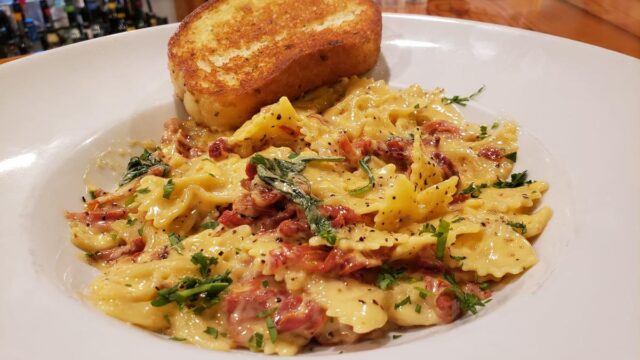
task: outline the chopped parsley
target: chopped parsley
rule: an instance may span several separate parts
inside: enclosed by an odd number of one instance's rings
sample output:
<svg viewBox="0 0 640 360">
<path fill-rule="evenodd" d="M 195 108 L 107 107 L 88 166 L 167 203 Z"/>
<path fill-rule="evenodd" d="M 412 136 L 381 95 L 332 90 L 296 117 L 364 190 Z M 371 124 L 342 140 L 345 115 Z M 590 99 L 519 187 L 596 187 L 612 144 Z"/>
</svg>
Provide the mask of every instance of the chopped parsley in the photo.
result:
<svg viewBox="0 0 640 360">
<path fill-rule="evenodd" d="M 496 182 L 493 186 L 497 188 L 514 188 L 523 186 L 529 184 L 533 182 L 532 180 L 527 180 L 528 175 L 526 169 L 524 172 L 511 174 L 511 178 L 510 181 L 503 181 L 499 179 Z"/>
<path fill-rule="evenodd" d="M 498 128 L 499 127 L 499 123 L 498 122 L 494 122 L 491 127 L 492 130 L 494 130 Z"/>
<path fill-rule="evenodd" d="M 250 338 L 248 342 L 249 349 L 254 352 L 258 352 L 262 350 L 264 337 L 262 333 L 258 332 L 255 332 Z"/>
<path fill-rule="evenodd" d="M 267 309 L 260 311 L 257 315 L 258 318 L 266 318 L 272 315 L 272 314 L 278 309 L 274 307 L 274 308 Z"/>
<path fill-rule="evenodd" d="M 464 189 L 462 190 L 461 194 L 466 195 L 468 195 L 473 198 L 477 198 L 480 196 L 482 189 L 486 188 L 489 186 L 486 184 L 475 185 L 474 183 L 472 183 Z"/>
<path fill-rule="evenodd" d="M 463 217 L 459 217 L 455 218 L 455 219 L 450 222 L 452 223 L 458 223 L 465 220 L 465 218 Z"/>
<path fill-rule="evenodd" d="M 144 187 L 144 188 L 139 189 L 135 192 L 142 194 L 146 194 L 150 192 L 150 189 L 148 187 Z"/>
<path fill-rule="evenodd" d="M 402 337 L 402 335 L 398 334 L 394 334 L 393 336 L 392 334 L 392 339 L 394 340 L 398 339 Z"/>
<path fill-rule="evenodd" d="M 165 199 L 169 199 L 175 187 L 175 184 L 172 179 L 169 179 L 163 188 L 163 198 Z"/>
<path fill-rule="evenodd" d="M 446 106 L 447 105 L 454 103 L 462 106 L 466 106 L 468 102 L 476 97 L 484 91 L 486 85 L 482 85 L 477 91 L 466 97 L 463 97 L 456 95 L 450 98 L 446 97 L 443 97 L 443 102 Z"/>
<path fill-rule="evenodd" d="M 215 328 L 211 327 L 207 327 L 205 331 L 203 332 L 205 333 L 209 335 L 210 335 L 216 339 L 217 339 L 219 335 L 219 331 Z"/>
<path fill-rule="evenodd" d="M 141 236 L 142 236 L 144 232 L 144 228 L 142 227 L 140 227 L 137 232 L 138 232 L 138 235 Z"/>
<path fill-rule="evenodd" d="M 405 305 L 410 304 L 411 304 L 411 300 L 409 296 L 408 296 L 401 301 L 395 304 L 394 305 L 394 309 L 396 310 Z"/>
<path fill-rule="evenodd" d="M 138 219 L 134 218 L 128 217 L 127 222 L 126 222 L 128 226 L 132 226 L 136 223 Z"/>
<path fill-rule="evenodd" d="M 431 235 L 436 237 L 436 258 L 439 260 L 443 260 L 445 251 L 446 244 L 450 227 L 450 223 L 441 218 L 436 232 Z"/>
<path fill-rule="evenodd" d="M 416 304 L 415 307 L 415 312 L 419 314 L 421 313 L 422 308 L 421 304 Z"/>
<path fill-rule="evenodd" d="M 215 265 L 219 262 L 216 257 L 209 257 L 200 252 L 194 254 L 191 258 L 191 262 L 199 267 L 200 274 L 204 277 L 208 276 L 210 273 L 210 265 Z"/>
<path fill-rule="evenodd" d="M 125 207 L 127 207 L 133 203 L 134 203 L 137 197 L 137 195 L 135 194 L 126 199 L 124 203 Z"/>
<path fill-rule="evenodd" d="M 504 157 L 509 160 L 515 163 L 517 160 L 517 152 L 511 152 L 513 153 L 506 154 Z"/>
<path fill-rule="evenodd" d="M 262 283 L 261 282 L 263 288 L 268 288 L 269 286 L 269 281 L 267 280 L 263 280 Z"/>
<path fill-rule="evenodd" d="M 313 232 L 322 238 L 330 245 L 335 245 L 337 240 L 337 236 L 328 219 L 319 213 L 318 207 L 321 203 L 320 200 L 304 192 L 296 182 L 308 183 L 308 180 L 300 174 L 304 169 L 308 161 L 336 161 L 337 157 L 297 159 L 295 162 L 278 159 L 269 159 L 259 154 L 253 156 L 250 160 L 252 164 L 257 165 L 257 174 L 261 181 L 278 191 L 297 205 L 301 206 Z"/>
<path fill-rule="evenodd" d="M 427 223 L 423 225 L 419 233 L 419 235 L 421 235 L 425 233 L 430 233 L 432 234 L 436 232 L 436 230 L 435 226 L 429 223 Z"/>
<path fill-rule="evenodd" d="M 525 223 L 523 222 L 518 222 L 508 221 L 507 224 L 508 225 L 512 227 L 515 231 L 519 232 L 523 235 L 525 235 L 527 232 L 527 227 Z"/>
<path fill-rule="evenodd" d="M 276 326 L 273 319 L 269 317 L 270 318 L 266 318 L 266 322 L 267 328 L 271 342 L 274 343 L 276 342 L 278 334 Z"/>
<path fill-rule="evenodd" d="M 170 340 L 177 341 L 186 341 L 186 338 L 179 337 L 173 336 L 169 338 Z"/>
<path fill-rule="evenodd" d="M 158 290 L 156 297 L 151 303 L 152 306 L 159 307 L 175 302 L 181 308 L 186 307 L 194 310 L 194 312 L 199 313 L 220 301 L 219 294 L 227 288 L 233 282 L 229 276 L 230 272 L 226 271 L 224 274 L 211 277 L 202 278 L 186 277 L 182 278 L 178 284 L 170 288 Z"/>
<path fill-rule="evenodd" d="M 219 226 L 219 222 L 214 220 L 212 221 L 206 222 L 201 224 L 200 227 L 202 229 L 214 229 L 218 227 Z"/>
<path fill-rule="evenodd" d="M 444 274 L 444 279 L 452 285 L 447 290 L 452 293 L 459 304 L 461 309 L 463 313 L 470 312 L 473 314 L 477 314 L 477 307 L 484 307 L 490 300 L 483 301 L 474 294 L 463 291 L 455 280 L 454 277 L 449 274 Z"/>
<path fill-rule="evenodd" d="M 178 251 L 184 249 L 184 246 L 180 243 L 185 239 L 180 236 L 174 233 L 170 233 L 169 237 L 168 238 L 172 248 L 174 248 Z"/>
<path fill-rule="evenodd" d="M 461 261 L 466 259 L 466 256 L 456 256 L 449 254 L 450 258 L 454 260 Z"/>
<path fill-rule="evenodd" d="M 96 191 L 94 190 L 89 190 L 89 192 L 88 193 L 91 199 L 91 200 L 95 200 L 97 197 Z"/>
<path fill-rule="evenodd" d="M 132 157 L 128 163 L 126 172 L 119 184 L 121 186 L 130 183 L 131 181 L 148 173 L 151 168 L 156 167 L 160 167 L 163 171 L 163 176 L 168 176 L 170 172 L 170 167 L 145 149 L 141 155 Z"/>
<path fill-rule="evenodd" d="M 489 136 L 487 132 L 487 126 L 482 125 L 481 127 L 480 125 L 480 134 L 478 136 L 479 139 L 484 139 L 488 137 Z"/>
<path fill-rule="evenodd" d="M 359 160 L 359 166 L 366 174 L 368 178 L 368 184 L 361 187 L 355 189 L 349 190 L 349 194 L 355 196 L 362 195 L 371 190 L 372 190 L 375 184 L 375 178 L 371 170 L 367 164 L 370 160 L 371 157 L 368 155 L 363 158 L 364 159 Z"/>
<path fill-rule="evenodd" d="M 399 280 L 401 276 L 405 274 L 406 270 L 405 268 L 400 268 L 394 269 L 384 265 L 380 268 L 381 270 L 378 275 L 376 283 L 380 289 L 385 290 L 389 288 Z"/>
<path fill-rule="evenodd" d="M 489 288 L 490 284 L 488 282 L 484 282 L 480 284 L 479 283 L 479 287 L 481 290 L 485 290 Z"/>
<path fill-rule="evenodd" d="M 419 296 L 423 299 L 426 299 L 428 296 L 433 294 L 433 293 L 423 288 L 419 287 L 414 287 L 414 289 L 418 291 Z"/>
</svg>

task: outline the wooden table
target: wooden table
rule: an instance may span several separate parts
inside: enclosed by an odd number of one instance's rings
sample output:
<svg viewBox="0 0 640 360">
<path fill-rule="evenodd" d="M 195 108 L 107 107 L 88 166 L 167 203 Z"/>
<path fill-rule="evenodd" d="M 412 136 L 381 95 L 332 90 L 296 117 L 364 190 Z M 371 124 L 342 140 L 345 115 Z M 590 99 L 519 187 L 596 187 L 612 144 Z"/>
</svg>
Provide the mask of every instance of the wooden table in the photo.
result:
<svg viewBox="0 0 640 360">
<path fill-rule="evenodd" d="M 381 6 L 383 11 L 392 12 L 422 14 L 474 20 L 527 29 L 581 41 L 640 58 L 640 0 L 376 0 Z M 177 16 L 181 19 L 203 2 L 203 0 L 175 0 Z M 0 59 L 0 64 L 16 59 Z"/>
</svg>

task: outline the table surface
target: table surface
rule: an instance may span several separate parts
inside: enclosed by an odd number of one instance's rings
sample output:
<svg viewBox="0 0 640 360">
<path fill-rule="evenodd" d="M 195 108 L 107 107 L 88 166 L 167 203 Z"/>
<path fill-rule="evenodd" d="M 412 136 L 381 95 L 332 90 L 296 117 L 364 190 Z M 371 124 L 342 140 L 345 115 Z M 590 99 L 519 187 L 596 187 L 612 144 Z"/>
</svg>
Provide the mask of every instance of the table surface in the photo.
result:
<svg viewBox="0 0 640 360">
<path fill-rule="evenodd" d="M 640 58 L 640 0 L 376 0 L 385 12 L 391 12 L 421 14 L 473 20 L 522 28 L 572 39 L 603 47 L 638 58 Z M 178 17 L 181 18 L 203 1 L 199 0 L 179 0 Z M 0 64 L 20 58 L 0 59 Z"/>
</svg>

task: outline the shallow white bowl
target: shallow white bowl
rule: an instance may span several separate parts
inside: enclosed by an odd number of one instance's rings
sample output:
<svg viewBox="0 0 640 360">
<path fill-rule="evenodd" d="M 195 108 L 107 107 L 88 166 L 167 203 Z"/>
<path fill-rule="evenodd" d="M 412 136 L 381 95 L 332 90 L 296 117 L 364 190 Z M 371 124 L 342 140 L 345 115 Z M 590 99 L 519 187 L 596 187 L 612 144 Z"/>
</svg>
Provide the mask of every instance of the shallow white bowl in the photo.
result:
<svg viewBox="0 0 640 360">
<path fill-rule="evenodd" d="M 528 169 L 532 177 L 546 180 L 552 185 L 543 202 L 555 209 L 555 216 L 535 245 L 541 262 L 497 294 L 494 301 L 477 315 L 447 326 L 409 331 L 398 340 L 326 350 L 305 355 L 373 360 L 397 357 L 524 359 L 639 359 L 640 355 L 640 209 L 640 61 L 607 50 L 551 36 L 480 23 L 419 16 L 384 15 L 383 57 L 371 75 L 401 88 L 416 82 L 426 88 L 444 86 L 449 94 L 469 94 L 485 83 L 486 90 L 475 103 L 463 110 L 469 121 L 488 123 L 498 118 L 516 118 L 523 126 L 517 170 Z M 171 25 L 91 41 L 32 56 L 0 67 L 0 183 L 2 206 L 0 221 L 0 273 L 5 275 L 0 292 L 0 359 L 110 359 L 114 357 L 164 359 L 226 359 L 258 356 L 247 352 L 217 353 L 165 340 L 153 334 L 106 317 L 82 301 L 79 293 L 96 272 L 76 258 L 78 251 L 70 244 L 62 211 L 81 208 L 82 176 L 91 160 L 107 149 L 127 145 L 128 139 L 159 139 L 162 122 L 172 116 L 185 117 L 181 105 L 174 99 L 166 65 L 166 42 L 177 26 Z M 97 180 L 106 184 L 114 176 L 105 175 Z"/>
</svg>

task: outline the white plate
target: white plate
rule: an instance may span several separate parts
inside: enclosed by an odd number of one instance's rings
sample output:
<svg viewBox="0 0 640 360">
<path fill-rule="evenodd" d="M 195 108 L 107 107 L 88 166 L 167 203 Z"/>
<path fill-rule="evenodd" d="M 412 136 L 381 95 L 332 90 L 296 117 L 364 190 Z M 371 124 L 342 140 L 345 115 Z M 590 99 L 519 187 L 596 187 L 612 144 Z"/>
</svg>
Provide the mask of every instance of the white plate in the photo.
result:
<svg viewBox="0 0 640 360">
<path fill-rule="evenodd" d="M 387 359 L 391 356 L 512 359 L 640 359 L 640 217 L 640 140 L 640 60 L 569 40 L 509 28 L 464 21 L 414 16 L 384 15 L 383 59 L 373 74 L 397 87 L 417 83 L 429 88 L 442 85 L 451 94 L 468 94 L 484 83 L 487 89 L 473 106 L 463 109 L 471 121 L 489 122 L 496 116 L 512 116 L 523 126 L 518 167 L 552 184 L 544 203 L 553 207 L 556 213 L 544 234 L 535 243 L 541 263 L 495 295 L 497 299 L 476 315 L 449 326 L 409 332 L 401 338 L 378 347 L 367 345 L 345 349 L 353 359 Z M 99 39 L 59 49 L 0 66 L 0 182 L 2 209 L 0 220 L 0 273 L 4 275 L 0 290 L 0 359 L 108 359 L 117 357 L 155 359 L 228 359 L 248 356 L 248 352 L 215 353 L 167 340 L 102 315 L 81 300 L 78 294 L 94 273 L 74 256 L 79 252 L 70 245 L 62 210 L 79 208 L 83 187 L 81 177 L 89 161 L 108 147 L 126 143 L 126 139 L 158 139 L 163 121 L 181 111 L 172 94 L 166 66 L 166 42 L 176 27 L 172 25 Z M 307 356 L 332 356 L 336 351 L 325 351 Z"/>
</svg>

